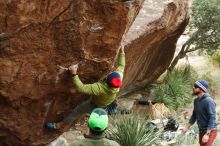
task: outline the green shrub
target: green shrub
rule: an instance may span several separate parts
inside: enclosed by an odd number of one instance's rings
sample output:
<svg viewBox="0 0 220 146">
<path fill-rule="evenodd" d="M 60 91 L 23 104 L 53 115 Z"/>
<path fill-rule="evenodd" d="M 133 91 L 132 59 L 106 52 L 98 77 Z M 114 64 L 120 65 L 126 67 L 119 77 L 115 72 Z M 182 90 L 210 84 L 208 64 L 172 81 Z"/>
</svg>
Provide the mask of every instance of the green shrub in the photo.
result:
<svg viewBox="0 0 220 146">
<path fill-rule="evenodd" d="M 159 139 L 159 133 L 161 132 L 156 132 L 145 125 L 147 123 L 137 117 L 128 115 L 130 116 L 129 117 L 125 116 L 115 119 L 117 118 L 115 118 L 112 125 L 110 125 L 109 130 L 107 130 L 108 135 L 109 139 L 111 139 L 118 142 L 121 146 L 149 146 L 158 145 Z"/>
<path fill-rule="evenodd" d="M 212 57 L 213 60 L 220 65 L 220 52 L 216 52 L 218 53 L 215 53 Z"/>
<path fill-rule="evenodd" d="M 188 66 L 184 68 L 175 69 L 171 72 L 168 72 L 165 78 L 164 79 L 164 84 L 163 82 L 160 86 L 159 84 L 154 91 L 154 96 L 155 96 L 157 101 L 165 104 L 168 108 L 176 110 L 177 108 L 186 106 L 187 104 L 192 102 L 193 98 L 191 94 L 192 94 L 192 86 L 197 76 L 195 72 Z"/>
</svg>

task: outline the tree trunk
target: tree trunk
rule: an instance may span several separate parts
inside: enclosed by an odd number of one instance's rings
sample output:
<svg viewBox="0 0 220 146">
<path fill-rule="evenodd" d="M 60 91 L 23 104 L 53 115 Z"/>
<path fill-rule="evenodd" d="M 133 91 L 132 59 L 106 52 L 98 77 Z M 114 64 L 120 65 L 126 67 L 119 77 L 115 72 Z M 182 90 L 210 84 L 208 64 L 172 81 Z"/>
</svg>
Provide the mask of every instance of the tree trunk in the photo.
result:
<svg viewBox="0 0 220 146">
<path fill-rule="evenodd" d="M 175 58 L 172 62 L 170 66 L 169 66 L 167 70 L 170 72 L 174 69 L 177 64 L 180 58 L 181 59 L 185 57 L 187 52 L 183 51 L 181 51 Z"/>
</svg>

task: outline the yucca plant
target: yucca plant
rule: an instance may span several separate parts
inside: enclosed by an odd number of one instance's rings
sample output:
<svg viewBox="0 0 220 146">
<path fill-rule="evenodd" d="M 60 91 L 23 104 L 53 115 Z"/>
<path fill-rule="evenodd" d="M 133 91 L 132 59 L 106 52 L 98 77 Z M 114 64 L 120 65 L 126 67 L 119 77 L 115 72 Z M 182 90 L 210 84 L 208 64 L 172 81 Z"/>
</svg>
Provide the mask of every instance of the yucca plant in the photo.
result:
<svg viewBox="0 0 220 146">
<path fill-rule="evenodd" d="M 192 79 L 196 76 L 191 74 L 192 73 L 189 67 L 188 66 L 183 69 L 184 68 L 175 69 L 171 72 L 168 72 L 167 75 L 164 80 L 164 83 L 160 85 L 158 85 L 154 91 L 154 96 L 155 96 L 157 101 L 165 104 L 168 108 L 176 110 L 177 108 L 182 107 L 183 107 L 189 103 L 191 103 L 193 99 L 191 94 L 192 92 L 192 84 L 194 81 L 194 79 Z"/>
<path fill-rule="evenodd" d="M 121 146 L 149 146 L 158 145 L 159 140 L 160 142 L 159 136 L 160 132 L 159 131 L 155 132 L 152 128 L 146 126 L 146 122 L 145 122 L 141 119 L 135 116 L 125 116 L 121 117 L 116 119 L 116 117 L 109 129 L 107 131 L 109 139 L 111 139 L 118 142 Z"/>
</svg>

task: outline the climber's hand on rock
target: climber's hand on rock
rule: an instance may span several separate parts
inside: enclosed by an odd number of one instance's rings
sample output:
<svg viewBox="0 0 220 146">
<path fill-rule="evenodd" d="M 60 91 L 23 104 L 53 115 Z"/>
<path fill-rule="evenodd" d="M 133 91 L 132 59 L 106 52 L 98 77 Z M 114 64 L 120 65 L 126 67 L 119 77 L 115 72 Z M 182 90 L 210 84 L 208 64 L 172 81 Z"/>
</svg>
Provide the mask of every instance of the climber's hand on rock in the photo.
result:
<svg viewBox="0 0 220 146">
<path fill-rule="evenodd" d="M 71 65 L 68 69 L 72 75 L 76 75 L 77 73 L 78 68 L 78 64 L 74 65 Z"/>
</svg>

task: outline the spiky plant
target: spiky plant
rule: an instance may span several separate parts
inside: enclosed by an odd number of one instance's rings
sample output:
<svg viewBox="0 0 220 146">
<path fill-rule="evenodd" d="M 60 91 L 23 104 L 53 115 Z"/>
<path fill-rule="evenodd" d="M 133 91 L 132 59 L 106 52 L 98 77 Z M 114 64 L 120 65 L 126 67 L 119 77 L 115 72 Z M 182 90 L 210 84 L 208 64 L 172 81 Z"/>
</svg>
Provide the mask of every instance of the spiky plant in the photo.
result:
<svg viewBox="0 0 220 146">
<path fill-rule="evenodd" d="M 189 67 L 185 67 L 187 68 L 182 68 L 173 70 L 172 72 L 168 72 L 167 75 L 164 80 L 164 83 L 160 85 L 158 85 L 154 91 L 154 95 L 155 95 L 157 101 L 165 104 L 167 107 L 175 110 L 180 107 L 183 107 L 189 103 L 191 103 L 193 99 L 191 95 L 192 91 L 192 81 L 195 75 L 192 75 L 190 70 Z"/>
<path fill-rule="evenodd" d="M 146 122 L 145 122 L 137 117 L 135 116 L 124 116 L 122 117 L 116 119 L 114 119 L 113 123 L 107 131 L 109 136 L 109 139 L 111 139 L 118 142 L 121 146 L 146 146 L 159 145 L 155 143 L 158 143 L 159 141 L 159 137 L 160 131 L 156 132 L 152 129 L 146 126 Z"/>
</svg>

